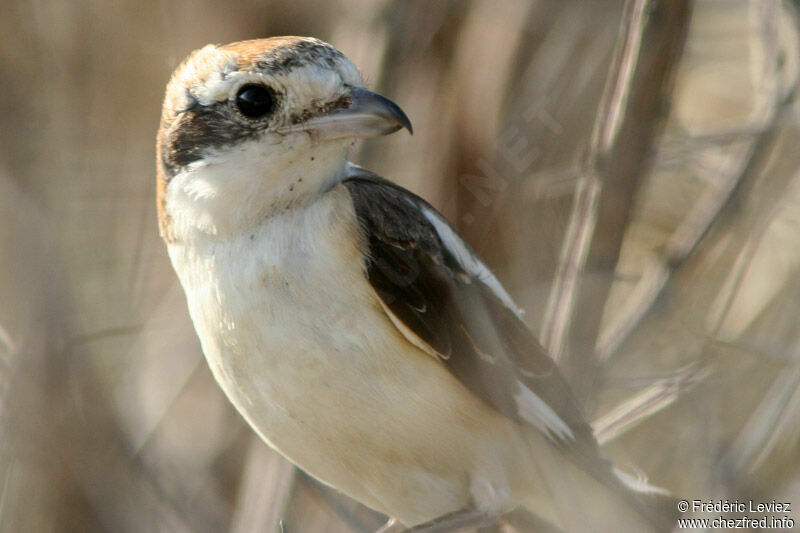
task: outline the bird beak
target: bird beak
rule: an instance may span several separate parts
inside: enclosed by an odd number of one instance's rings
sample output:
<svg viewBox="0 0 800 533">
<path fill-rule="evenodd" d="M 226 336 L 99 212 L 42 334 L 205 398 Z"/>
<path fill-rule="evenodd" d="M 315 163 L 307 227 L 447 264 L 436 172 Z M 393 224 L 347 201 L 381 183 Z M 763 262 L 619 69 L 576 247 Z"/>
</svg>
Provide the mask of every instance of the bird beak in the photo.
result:
<svg viewBox="0 0 800 533">
<path fill-rule="evenodd" d="M 309 133 L 319 140 L 330 140 L 342 138 L 368 138 L 391 134 L 404 127 L 413 135 L 413 130 L 409 119 L 399 106 L 384 96 L 359 87 L 351 88 L 350 93 L 333 107 L 300 123 L 277 129 L 278 133 L 285 134 L 301 131 Z"/>
</svg>

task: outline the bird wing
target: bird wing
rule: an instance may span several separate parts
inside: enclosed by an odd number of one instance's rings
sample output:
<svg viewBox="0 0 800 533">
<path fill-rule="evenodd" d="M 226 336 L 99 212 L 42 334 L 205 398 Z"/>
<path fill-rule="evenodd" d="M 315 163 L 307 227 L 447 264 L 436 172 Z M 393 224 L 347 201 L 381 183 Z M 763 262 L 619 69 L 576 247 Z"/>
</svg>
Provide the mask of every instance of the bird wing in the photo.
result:
<svg viewBox="0 0 800 533">
<path fill-rule="evenodd" d="M 421 197 L 352 164 L 342 183 L 350 193 L 364 236 L 367 255 L 365 267 L 367 277 L 392 321 L 409 341 L 440 360 L 452 374 L 474 394 L 510 419 L 535 427 L 555 443 L 570 448 L 591 449 L 596 447 L 591 429 L 577 407 L 570 390 L 557 367 L 521 319 L 521 313 L 495 277 L 443 217 Z"/>
</svg>

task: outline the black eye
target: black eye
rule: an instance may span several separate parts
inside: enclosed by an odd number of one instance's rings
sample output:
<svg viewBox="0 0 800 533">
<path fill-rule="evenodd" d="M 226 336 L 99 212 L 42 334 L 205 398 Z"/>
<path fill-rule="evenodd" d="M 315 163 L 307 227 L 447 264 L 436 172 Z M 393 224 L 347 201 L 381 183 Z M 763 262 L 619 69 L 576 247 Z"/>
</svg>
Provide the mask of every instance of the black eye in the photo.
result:
<svg viewBox="0 0 800 533">
<path fill-rule="evenodd" d="M 275 106 L 275 94 L 271 89 L 263 85 L 253 84 L 249 84 L 241 87 L 237 93 L 235 102 L 238 109 L 245 117 L 253 119 L 261 118 L 272 112 Z"/>
</svg>

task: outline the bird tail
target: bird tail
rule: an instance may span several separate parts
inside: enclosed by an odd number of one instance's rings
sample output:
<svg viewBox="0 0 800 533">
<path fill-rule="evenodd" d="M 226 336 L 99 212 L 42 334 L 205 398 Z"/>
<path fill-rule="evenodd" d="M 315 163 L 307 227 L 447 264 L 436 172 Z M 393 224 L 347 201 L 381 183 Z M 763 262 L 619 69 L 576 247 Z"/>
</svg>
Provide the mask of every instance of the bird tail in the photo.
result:
<svg viewBox="0 0 800 533">
<path fill-rule="evenodd" d="M 645 480 L 620 471 L 598 455 L 588 459 L 564 451 L 550 450 L 554 456 L 545 461 L 537 460 L 535 468 L 537 489 L 532 498 L 525 502 L 526 508 L 566 532 L 617 532 L 621 531 L 650 532 L 669 532 L 674 528 L 678 515 L 677 500 L 673 499 L 666 490 L 648 484 Z"/>
</svg>

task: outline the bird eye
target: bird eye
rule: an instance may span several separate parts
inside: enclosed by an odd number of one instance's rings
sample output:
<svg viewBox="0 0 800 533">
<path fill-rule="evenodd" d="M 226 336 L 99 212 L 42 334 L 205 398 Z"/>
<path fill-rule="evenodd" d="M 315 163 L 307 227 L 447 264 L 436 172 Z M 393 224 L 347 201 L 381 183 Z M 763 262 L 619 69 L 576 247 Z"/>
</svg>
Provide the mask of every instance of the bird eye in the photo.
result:
<svg viewBox="0 0 800 533">
<path fill-rule="evenodd" d="M 254 84 L 249 84 L 241 87 L 236 95 L 235 102 L 237 109 L 246 117 L 252 119 L 262 118 L 272 112 L 275 106 L 275 96 L 274 91 L 264 85 Z"/>
</svg>

